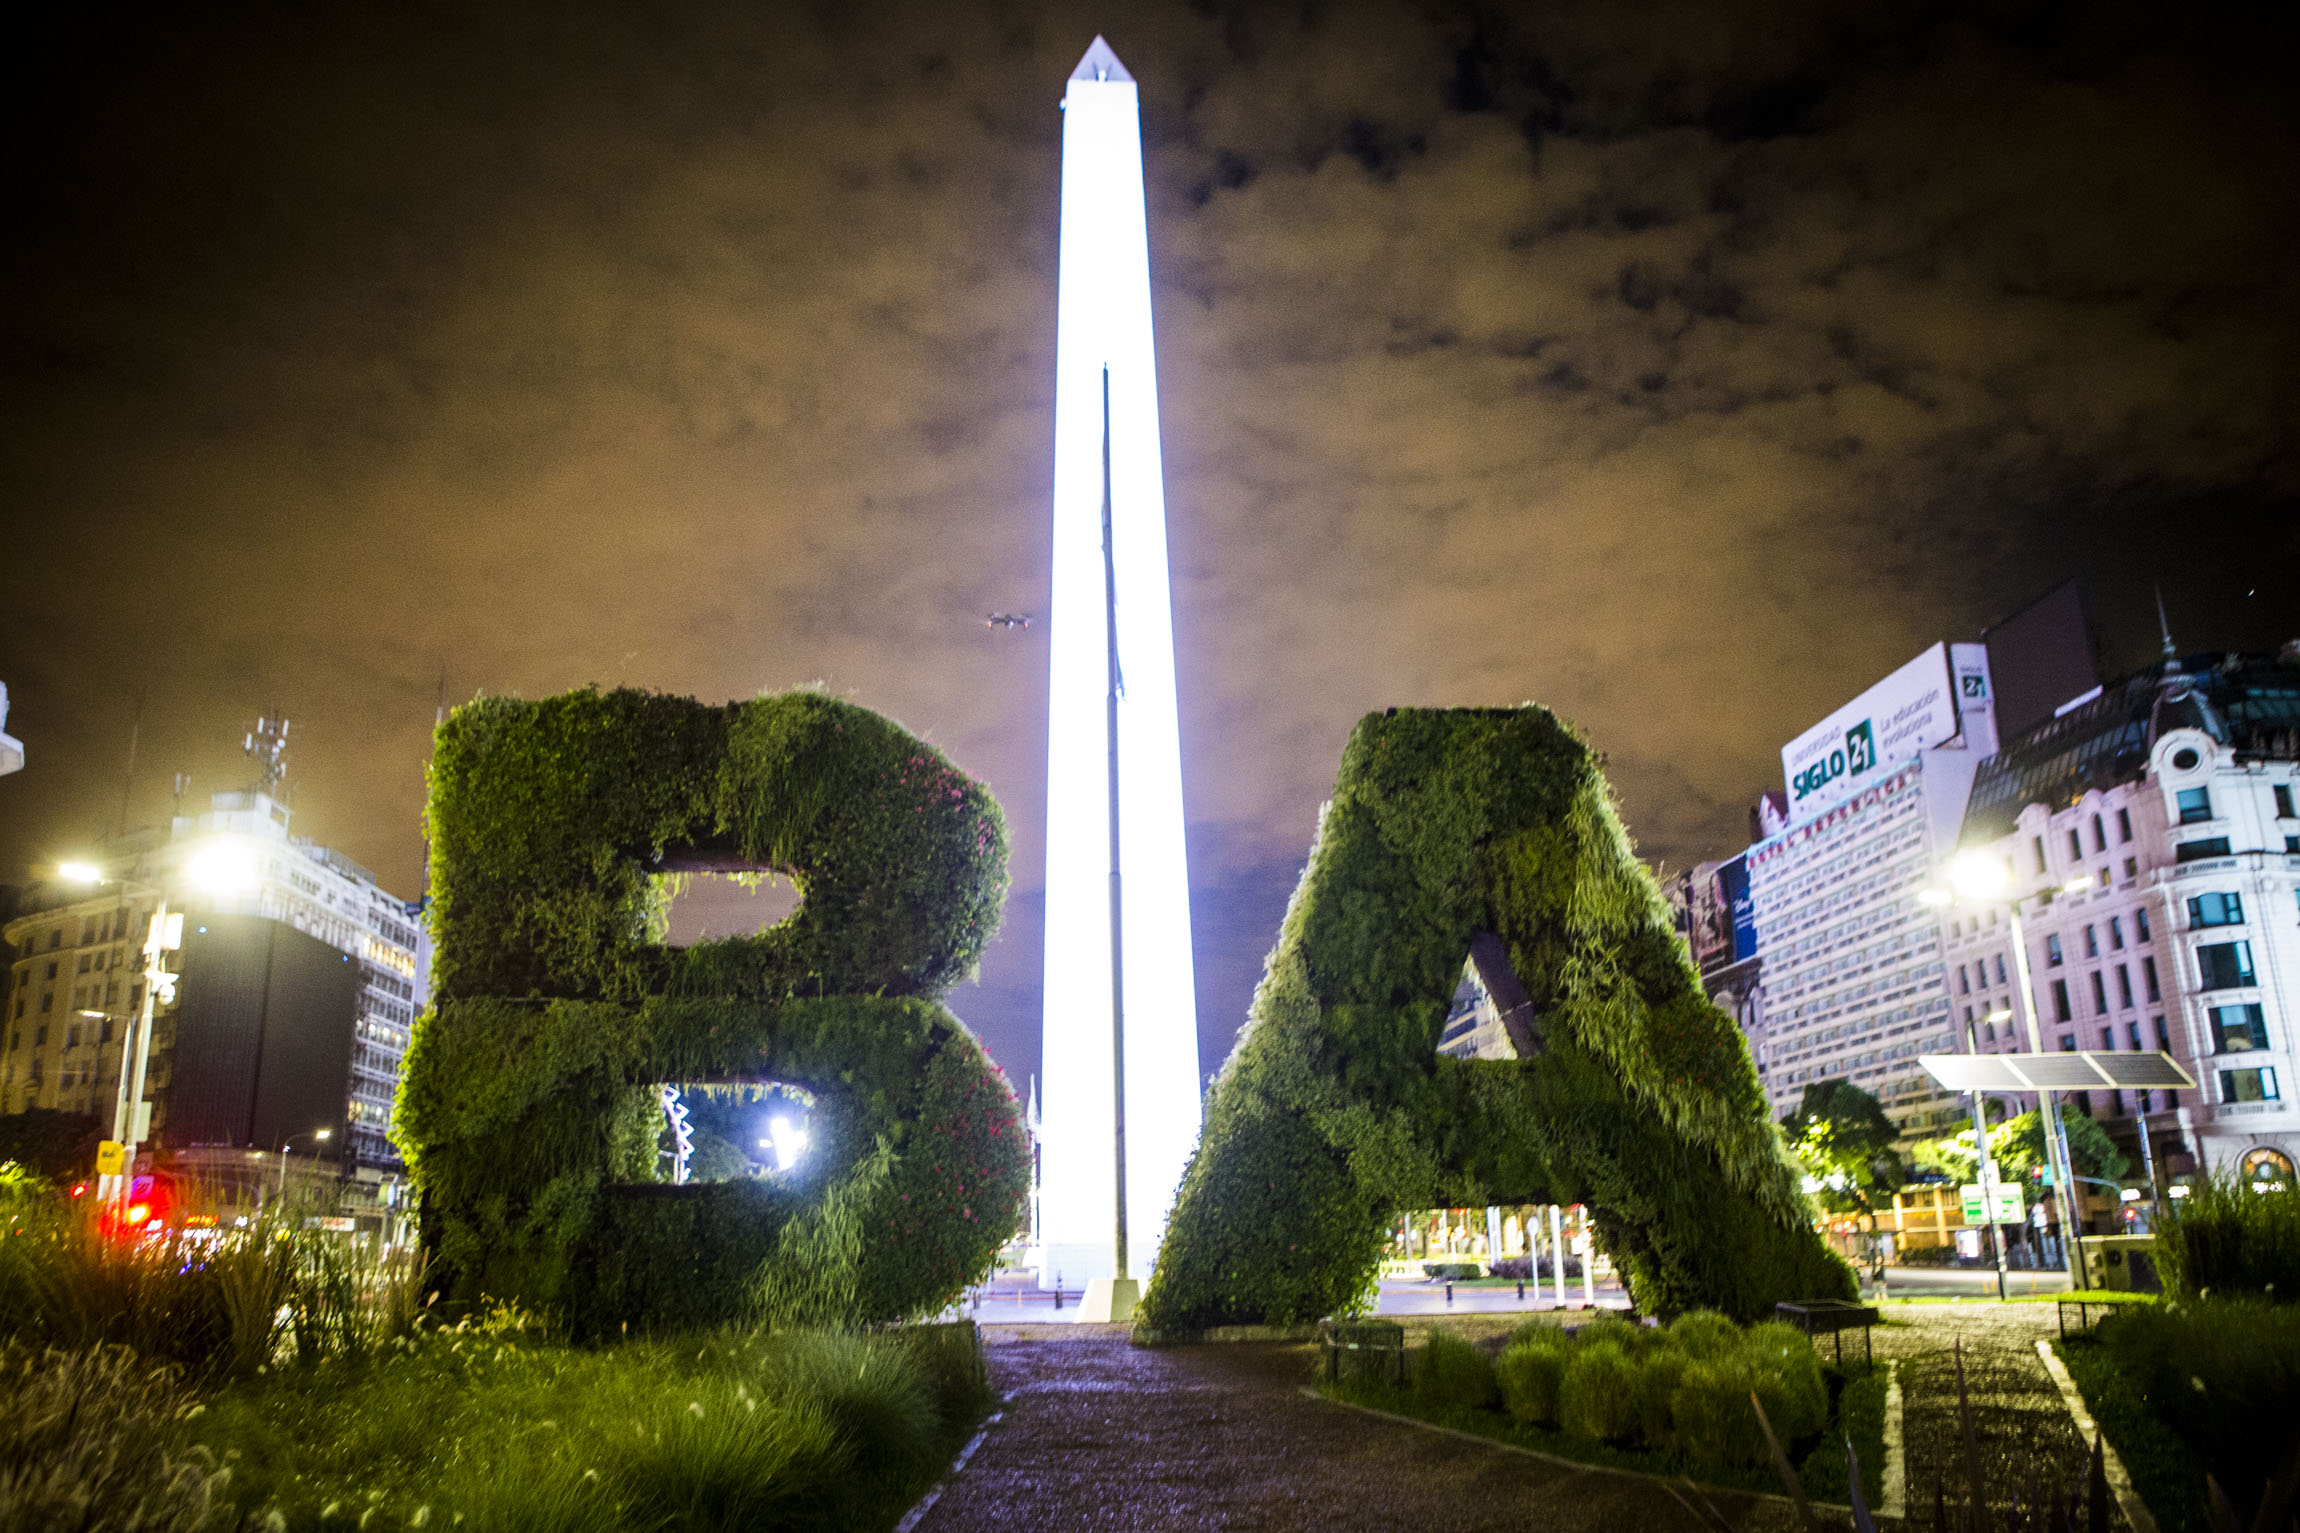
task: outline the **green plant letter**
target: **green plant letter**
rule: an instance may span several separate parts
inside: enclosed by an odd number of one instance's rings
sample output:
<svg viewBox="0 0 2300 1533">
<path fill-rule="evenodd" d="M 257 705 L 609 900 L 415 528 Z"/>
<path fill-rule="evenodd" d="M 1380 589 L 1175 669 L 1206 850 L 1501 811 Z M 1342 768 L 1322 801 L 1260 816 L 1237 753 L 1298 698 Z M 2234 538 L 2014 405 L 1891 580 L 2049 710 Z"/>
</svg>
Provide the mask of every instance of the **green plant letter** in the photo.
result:
<svg viewBox="0 0 2300 1533">
<path fill-rule="evenodd" d="M 872 712 L 807 691 L 720 706 L 630 691 L 580 691 L 541 701 L 483 700 L 457 710 L 438 733 L 430 790 L 435 1008 L 417 1021 L 394 1123 L 419 1193 L 435 1288 L 451 1301 L 510 1300 L 557 1315 L 577 1335 L 730 1321 L 866 1324 L 935 1310 L 984 1271 L 1020 1221 L 1029 1158 L 1012 1091 L 939 997 L 972 968 L 996 925 L 1005 891 L 1005 823 L 991 795 L 924 743 Z M 658 1083 L 772 1082 L 804 1085 L 817 1099 L 808 1161 L 794 1176 L 675 1186 L 657 1180 Z M 805 903 L 771 931 L 679 949 L 661 944 L 664 870 L 775 870 L 798 883 Z"/>
<path fill-rule="evenodd" d="M 1852 1274 L 1815 1233 L 1736 1025 L 1705 998 L 1655 885 L 1633 856 L 1595 755 L 1542 707 L 1503 710 L 1397 710 L 1363 719 L 1347 745 L 1334 794 L 1242 1036 L 1215 1083 L 1200 1146 L 1181 1187 L 1141 1316 L 1160 1330 L 1309 1320 L 1347 1310 L 1372 1282 L 1394 1215 L 1413 1208 L 1523 1202 L 1586 1202 L 1640 1309 L 1664 1314 L 1704 1306 L 1753 1319 L 1783 1298 L 1853 1296 Z M 1473 945 L 1483 968 L 1504 973 L 1515 1061 L 1471 1061 L 1437 1055 L 1438 1033 Z"/>
</svg>

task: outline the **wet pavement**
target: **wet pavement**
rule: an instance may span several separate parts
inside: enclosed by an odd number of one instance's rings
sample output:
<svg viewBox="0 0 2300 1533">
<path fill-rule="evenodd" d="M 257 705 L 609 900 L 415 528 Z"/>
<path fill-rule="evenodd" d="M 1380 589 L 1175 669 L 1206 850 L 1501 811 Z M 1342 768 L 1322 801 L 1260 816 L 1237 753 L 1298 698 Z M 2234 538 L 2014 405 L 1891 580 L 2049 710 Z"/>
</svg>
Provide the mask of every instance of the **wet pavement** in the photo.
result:
<svg viewBox="0 0 2300 1533">
<path fill-rule="evenodd" d="M 985 1344 L 994 1384 L 1008 1396 L 1004 1417 L 915 1527 L 918 1533 L 1027 1528 L 1141 1530 L 1243 1529 L 1594 1530 L 1671 1533 L 1700 1526 L 1655 1481 L 1563 1464 L 1383 1418 L 1304 1395 L 1316 1354 L 1310 1346 L 1252 1343 L 1150 1349 L 1130 1346 L 1123 1326 L 985 1326 Z M 1737 1527 L 1768 1530 L 1791 1527 L 1784 1505 L 1715 1491 L 1710 1499 Z"/>
<path fill-rule="evenodd" d="M 1545 1533 L 1619 1529 L 1665 1533 L 1699 1526 L 1656 1481 L 1562 1463 L 1360 1412 L 1304 1394 L 1316 1366 L 1313 1347 L 1266 1342 L 1137 1349 L 1123 1326 L 984 1324 L 984 1342 L 994 1382 L 1008 1401 L 964 1471 L 944 1483 L 916 1533 L 1043 1527 L 1069 1529 L 1541 1529 Z M 1964 1341 L 1966 1378 L 1992 1503 L 2002 1509 L 2031 1490 L 2031 1473 L 2076 1483 L 2084 1451 L 2033 1345 L 2056 1326 L 2052 1304 L 1895 1305 L 1874 1338 L 1877 1356 L 1901 1362 L 1909 1524 L 1930 1527 L 1935 1484 L 1959 1490 L 1964 1477 L 1957 1425 L 1954 1342 Z M 1716 1491 L 1709 1498 L 1735 1527 L 1765 1533 L 1794 1525 L 1785 1502 Z M 1470 1316 L 1459 1329 L 1473 1336 L 1514 1321 Z"/>
</svg>

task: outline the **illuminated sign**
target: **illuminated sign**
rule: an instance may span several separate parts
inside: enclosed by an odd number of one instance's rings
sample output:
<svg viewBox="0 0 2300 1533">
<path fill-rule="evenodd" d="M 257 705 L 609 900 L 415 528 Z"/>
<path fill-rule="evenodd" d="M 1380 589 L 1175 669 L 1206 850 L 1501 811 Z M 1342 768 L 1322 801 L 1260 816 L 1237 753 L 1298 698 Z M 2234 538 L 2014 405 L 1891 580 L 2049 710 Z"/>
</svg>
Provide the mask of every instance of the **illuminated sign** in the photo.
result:
<svg viewBox="0 0 2300 1533">
<path fill-rule="evenodd" d="M 1793 825 L 1854 794 L 1880 771 L 1914 759 L 1920 751 L 1954 737 L 1959 731 L 1955 686 L 1950 673 L 1948 646 L 1939 642 L 1792 741 L 1781 751 Z"/>
</svg>

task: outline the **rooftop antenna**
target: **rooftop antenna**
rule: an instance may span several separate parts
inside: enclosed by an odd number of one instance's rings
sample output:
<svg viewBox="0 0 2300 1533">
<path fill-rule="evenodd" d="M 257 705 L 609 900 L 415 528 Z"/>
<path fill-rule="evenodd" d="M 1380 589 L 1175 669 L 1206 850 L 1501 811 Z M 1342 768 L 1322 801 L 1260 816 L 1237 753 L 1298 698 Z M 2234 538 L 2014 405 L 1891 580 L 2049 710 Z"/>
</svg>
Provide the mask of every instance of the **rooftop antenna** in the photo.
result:
<svg viewBox="0 0 2300 1533">
<path fill-rule="evenodd" d="M 181 817 L 182 802 L 192 780 L 191 774 L 181 771 L 174 773 L 173 784 L 173 805 L 171 819 Z"/>
<path fill-rule="evenodd" d="M 260 717 L 256 727 L 243 740 L 243 752 L 256 764 L 257 776 L 252 791 L 275 796 L 285 774 L 284 760 L 290 723 L 285 717 L 275 717 L 268 713 Z"/>
<path fill-rule="evenodd" d="M 2169 628 L 2160 584 L 2154 587 L 2155 599 L 2159 619 L 2163 658 L 2172 669 L 2178 669 L 2177 653 Z"/>
</svg>

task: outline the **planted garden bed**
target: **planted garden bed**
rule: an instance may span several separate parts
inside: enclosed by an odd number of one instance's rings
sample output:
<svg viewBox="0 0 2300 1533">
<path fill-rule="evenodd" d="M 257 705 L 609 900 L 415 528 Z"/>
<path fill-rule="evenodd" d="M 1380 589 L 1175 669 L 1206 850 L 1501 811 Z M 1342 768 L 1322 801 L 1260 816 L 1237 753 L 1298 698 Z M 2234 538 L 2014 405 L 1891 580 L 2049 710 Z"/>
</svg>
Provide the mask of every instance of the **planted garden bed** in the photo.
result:
<svg viewBox="0 0 2300 1533">
<path fill-rule="evenodd" d="M 1569 1331 L 1539 1320 L 1520 1327 L 1489 1349 L 1442 1328 L 1431 1332 L 1403 1388 L 1374 1377 L 1346 1377 L 1324 1387 L 1328 1396 L 1591 1464 L 1757 1492 L 1782 1493 L 1750 1395 L 1760 1400 L 1811 1498 L 1843 1504 L 1848 1498 L 1844 1442 L 1850 1436 L 1861 1466 L 1864 1495 L 1874 1504 L 1882 1485 L 1886 1370 L 1851 1362 L 1842 1369 L 1826 1365 L 1797 1328 L 1773 1321 L 1743 1329 L 1721 1316 L 1702 1311 L 1661 1329 L 1606 1317 Z"/>
</svg>

